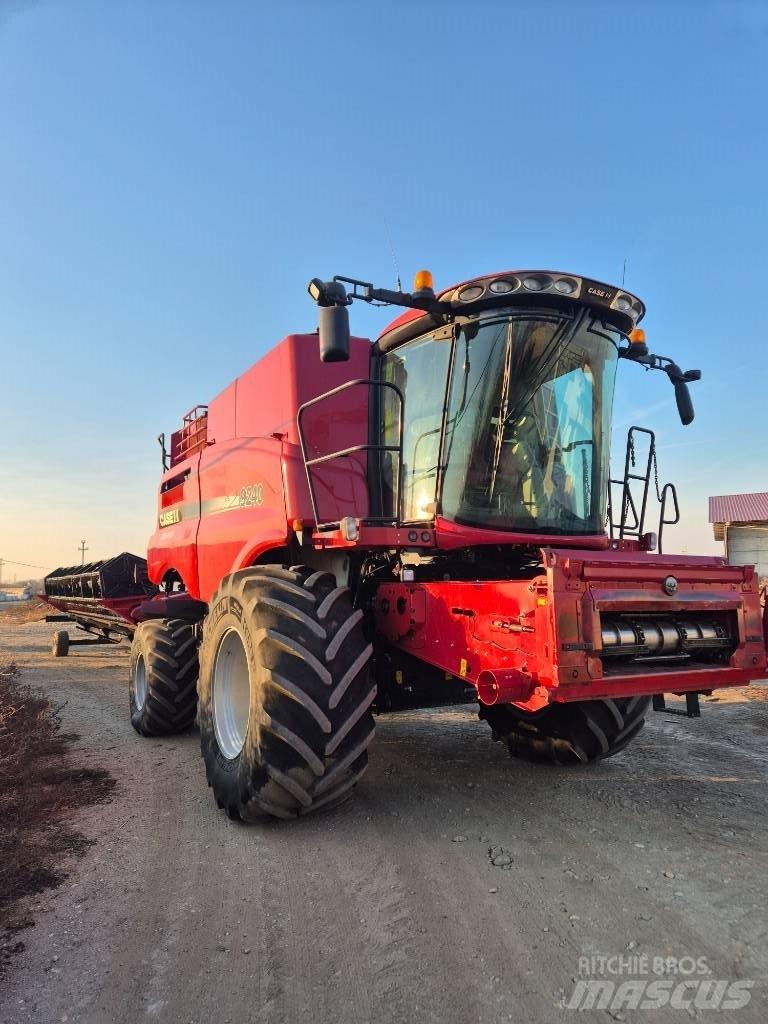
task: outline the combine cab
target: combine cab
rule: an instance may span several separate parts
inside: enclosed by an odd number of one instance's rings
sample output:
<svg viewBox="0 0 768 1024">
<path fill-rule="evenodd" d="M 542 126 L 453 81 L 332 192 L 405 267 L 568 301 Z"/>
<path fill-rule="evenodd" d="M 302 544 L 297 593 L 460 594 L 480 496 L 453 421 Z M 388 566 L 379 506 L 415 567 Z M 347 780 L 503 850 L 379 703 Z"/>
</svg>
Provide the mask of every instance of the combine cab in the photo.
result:
<svg viewBox="0 0 768 1024">
<path fill-rule="evenodd" d="M 157 588 L 148 581 L 146 560 L 129 553 L 123 553 L 112 558 L 78 566 L 58 568 L 45 577 L 43 597 L 54 607 L 60 610 L 63 615 L 48 617 L 52 621 L 72 621 L 87 635 L 73 637 L 65 630 L 58 631 L 53 638 L 53 653 L 57 656 L 66 656 L 71 645 L 87 645 L 118 642 L 125 637 L 132 637 L 136 624 L 131 616 L 140 604 L 157 593 Z"/>
</svg>

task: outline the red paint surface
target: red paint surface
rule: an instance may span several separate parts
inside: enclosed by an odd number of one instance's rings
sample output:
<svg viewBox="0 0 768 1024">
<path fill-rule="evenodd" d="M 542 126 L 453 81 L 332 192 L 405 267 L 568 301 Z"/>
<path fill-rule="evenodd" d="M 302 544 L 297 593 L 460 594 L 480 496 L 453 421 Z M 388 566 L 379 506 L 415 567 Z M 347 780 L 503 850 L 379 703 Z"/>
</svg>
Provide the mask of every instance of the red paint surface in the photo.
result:
<svg viewBox="0 0 768 1024">
<path fill-rule="evenodd" d="M 290 335 L 212 400 L 208 408 L 206 447 L 163 474 L 157 513 L 179 512 L 180 522 L 155 529 L 148 546 L 148 576 L 158 585 L 170 571 L 179 575 L 190 595 L 208 602 L 223 576 L 253 563 L 263 552 L 286 544 L 295 518 L 311 523 L 311 510 L 296 421 L 299 405 L 351 379 L 369 377 L 371 344 L 364 339 L 352 338 L 349 363 L 321 364 L 316 335 Z M 368 427 L 368 388 L 352 390 L 316 407 L 306 430 L 312 454 L 322 454 L 365 441 Z M 319 466 L 315 484 L 321 511 L 332 510 L 339 516 L 366 514 L 365 464 L 357 457 Z M 162 484 L 175 486 L 163 492 Z"/>
</svg>

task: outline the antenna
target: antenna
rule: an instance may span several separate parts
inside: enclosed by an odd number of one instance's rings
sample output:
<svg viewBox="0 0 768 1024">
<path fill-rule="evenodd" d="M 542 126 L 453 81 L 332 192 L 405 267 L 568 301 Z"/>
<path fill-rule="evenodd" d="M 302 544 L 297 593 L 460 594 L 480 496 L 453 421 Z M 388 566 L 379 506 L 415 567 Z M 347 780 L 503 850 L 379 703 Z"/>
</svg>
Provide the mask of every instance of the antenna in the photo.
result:
<svg viewBox="0 0 768 1024">
<path fill-rule="evenodd" d="M 398 262 L 388 222 L 386 216 L 384 216 L 384 225 L 390 250 L 396 277 L 396 291 L 402 291 L 401 277 L 400 275 Z"/>
<path fill-rule="evenodd" d="M 85 565 L 84 564 L 84 556 L 85 552 L 89 550 L 86 546 L 84 538 L 80 543 L 81 559 L 81 564 Z"/>
<path fill-rule="evenodd" d="M 622 279 L 621 283 L 622 289 L 625 284 L 625 280 L 627 265 L 627 259 L 625 256 L 623 263 Z"/>
</svg>

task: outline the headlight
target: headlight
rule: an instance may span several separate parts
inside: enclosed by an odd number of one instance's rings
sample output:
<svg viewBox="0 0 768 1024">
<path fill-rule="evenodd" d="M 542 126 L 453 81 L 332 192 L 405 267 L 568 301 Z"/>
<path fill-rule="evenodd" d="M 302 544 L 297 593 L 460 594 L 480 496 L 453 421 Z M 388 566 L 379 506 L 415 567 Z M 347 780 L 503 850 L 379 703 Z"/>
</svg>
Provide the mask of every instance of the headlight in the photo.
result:
<svg viewBox="0 0 768 1024">
<path fill-rule="evenodd" d="M 517 287 L 518 283 L 517 281 L 505 280 L 501 279 L 490 282 L 489 291 L 496 294 L 505 294 L 511 292 Z"/>
<path fill-rule="evenodd" d="M 537 292 L 544 290 L 551 284 L 551 279 L 543 276 L 536 277 L 532 276 L 523 279 L 523 285 L 527 290 Z"/>
<path fill-rule="evenodd" d="M 555 290 L 562 294 L 567 295 L 573 294 L 577 289 L 577 285 L 575 281 L 565 278 L 560 278 L 555 281 L 554 286 Z"/>
</svg>

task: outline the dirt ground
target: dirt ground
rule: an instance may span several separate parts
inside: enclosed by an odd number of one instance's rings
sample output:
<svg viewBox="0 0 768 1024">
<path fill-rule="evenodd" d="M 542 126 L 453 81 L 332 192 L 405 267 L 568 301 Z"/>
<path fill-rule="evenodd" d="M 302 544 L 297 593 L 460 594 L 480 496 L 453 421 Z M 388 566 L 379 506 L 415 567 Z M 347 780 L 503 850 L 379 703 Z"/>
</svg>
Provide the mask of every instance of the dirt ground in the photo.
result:
<svg viewBox="0 0 768 1024">
<path fill-rule="evenodd" d="M 73 827 L 74 811 L 85 805 L 108 800 L 116 782 L 106 770 L 81 767 L 77 753 L 71 760 L 67 750 L 76 737 L 61 732 L 61 721 L 54 706 L 39 690 L 25 685 L 14 662 L 0 656 L 0 846 L 0 982 L 7 973 L 9 964 L 24 947 L 24 940 L 18 936 L 29 927 L 29 896 L 58 886 L 66 877 L 66 860 L 85 851 L 91 842 Z"/>
<path fill-rule="evenodd" d="M 127 712 L 127 645 L 74 649 L 67 659 L 54 659 L 48 650 L 54 624 L 0 622 L 0 650 L 20 662 L 26 682 L 42 687 L 61 709 L 62 729 L 80 734 L 76 746 L 83 764 L 107 766 L 118 780 L 112 802 L 78 811 L 75 826 L 95 841 L 60 888 L 35 898 L 35 927 L 23 933 L 26 947 L 0 992 L 0 1021 L 5 1022 L 264 1022 L 527 1022 L 710 1018 L 758 1023 L 768 1019 L 768 785 L 768 688 L 754 687 L 704 702 L 701 721 L 651 713 L 645 730 L 626 752 L 587 770 L 550 769 L 512 762 L 469 706 L 380 716 L 369 769 L 352 803 L 327 815 L 285 826 L 235 826 L 217 810 L 205 783 L 196 733 L 168 739 L 142 740 L 130 728 Z M 702 956 L 711 979 L 752 981 L 742 1009 L 567 1009 L 579 979 L 605 976 L 582 957 L 623 956 L 644 979 L 654 958 L 675 958 L 681 971 Z"/>
</svg>

